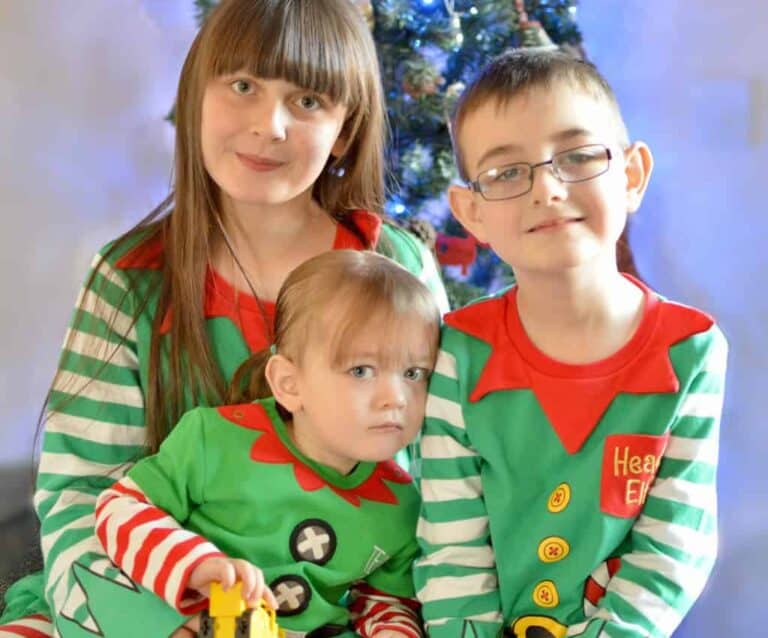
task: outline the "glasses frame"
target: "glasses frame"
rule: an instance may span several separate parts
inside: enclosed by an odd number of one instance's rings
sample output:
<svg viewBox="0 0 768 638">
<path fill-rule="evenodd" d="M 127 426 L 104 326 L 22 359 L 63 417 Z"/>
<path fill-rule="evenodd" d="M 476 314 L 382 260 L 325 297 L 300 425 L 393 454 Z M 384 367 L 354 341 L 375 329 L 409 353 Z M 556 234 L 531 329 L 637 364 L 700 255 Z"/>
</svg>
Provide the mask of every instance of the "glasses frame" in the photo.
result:
<svg viewBox="0 0 768 638">
<path fill-rule="evenodd" d="M 535 169 L 542 166 L 551 165 L 553 175 L 562 183 L 578 183 L 594 179 L 606 173 L 609 169 L 613 155 L 610 148 L 603 144 L 586 144 L 556 152 L 549 160 L 536 163 L 522 162 L 513 162 L 488 169 L 479 173 L 475 180 L 466 182 L 466 186 L 473 192 L 477 193 L 487 201 L 500 201 L 517 198 L 529 193 L 532 189 Z M 579 179 L 564 179 L 559 173 L 556 162 L 558 157 L 577 150 L 591 147 L 600 147 L 606 152 L 606 166 L 604 170 L 590 177 Z M 529 184 L 526 190 L 516 195 L 503 197 L 488 197 L 480 185 L 480 178 L 487 173 L 518 165 L 524 165 L 529 167 Z"/>
</svg>

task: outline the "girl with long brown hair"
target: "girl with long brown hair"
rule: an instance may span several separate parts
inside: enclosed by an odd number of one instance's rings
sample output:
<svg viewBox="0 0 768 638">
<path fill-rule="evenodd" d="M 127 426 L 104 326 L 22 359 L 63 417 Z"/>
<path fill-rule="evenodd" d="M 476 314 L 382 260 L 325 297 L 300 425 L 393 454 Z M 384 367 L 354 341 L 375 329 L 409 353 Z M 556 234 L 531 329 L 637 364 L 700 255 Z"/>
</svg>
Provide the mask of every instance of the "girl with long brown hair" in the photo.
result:
<svg viewBox="0 0 768 638">
<path fill-rule="evenodd" d="M 80 295 L 46 405 L 35 505 L 40 520 L 44 571 L 21 580 L 8 591 L 0 635 L 53 635 L 52 617 L 63 636 L 71 623 L 92 632 L 97 630 L 95 603 L 81 574 L 94 574 L 101 583 L 131 585 L 105 556 L 94 534 L 94 503 L 101 490 L 122 476 L 139 458 L 156 451 L 182 413 L 194 406 L 222 404 L 233 373 L 250 354 L 272 342 L 273 301 L 287 274 L 306 259 L 333 248 L 374 249 L 389 255 L 427 283 L 445 309 L 445 296 L 432 256 L 416 239 L 382 219 L 385 116 L 375 48 L 365 21 L 350 0 L 224 0 L 212 10 L 192 45 L 181 72 L 176 103 L 177 130 L 173 193 L 139 224 L 98 253 Z M 166 603 L 146 595 L 138 605 L 137 614 Z"/>
</svg>

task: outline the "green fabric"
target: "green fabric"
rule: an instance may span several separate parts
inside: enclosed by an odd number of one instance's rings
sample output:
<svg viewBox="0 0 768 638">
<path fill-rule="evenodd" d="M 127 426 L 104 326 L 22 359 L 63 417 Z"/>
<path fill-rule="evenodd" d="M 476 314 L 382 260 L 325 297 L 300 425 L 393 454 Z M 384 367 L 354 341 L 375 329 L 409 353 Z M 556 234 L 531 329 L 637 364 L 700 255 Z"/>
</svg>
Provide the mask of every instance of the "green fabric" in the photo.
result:
<svg viewBox="0 0 768 638">
<path fill-rule="evenodd" d="M 44 582 L 48 608 L 84 622 L 89 618 L 87 603 L 77 592 L 80 588 L 71 567 L 75 563 L 107 578 L 119 578 L 119 570 L 108 566 L 105 555 L 93 532 L 93 510 L 98 494 L 116 480 L 144 453 L 144 402 L 150 376 L 155 372 L 148 369 L 151 330 L 156 304 L 156 291 L 147 304 L 142 303 L 158 282 L 158 272 L 150 269 L 119 270 L 115 263 L 140 241 L 135 237 L 101 264 L 91 287 L 80 294 L 70 327 L 74 337 L 71 348 L 62 351 L 60 368 L 75 374 L 65 375 L 53 390 L 51 410 L 44 432 L 35 503 L 41 526 L 45 563 L 45 579 L 37 577 L 7 591 L 4 623 L 29 614 L 42 612 L 40 585 Z M 432 257 L 423 245 L 403 230 L 386 225 L 381 228 L 393 257 L 433 289 L 440 304 L 447 309 L 446 296 Z M 250 353 L 239 329 L 226 317 L 209 318 L 206 326 L 213 357 L 227 380 Z"/>
<path fill-rule="evenodd" d="M 605 625 L 606 636 L 667 636 L 694 602 L 710 572 L 716 551 L 716 520 L 715 465 L 727 346 L 717 326 L 673 345 L 668 353 L 680 383 L 680 391 L 660 394 L 618 393 L 578 453 L 567 453 L 531 388 L 493 390 L 474 403 L 469 398 L 490 356 L 491 346 L 450 326 L 444 328 L 437 369 L 432 378 L 421 447 L 423 500 L 419 533 L 422 555 L 415 570 L 416 587 L 431 636 L 451 636 L 446 627 L 470 617 L 490 622 L 489 635 L 525 616 L 546 616 L 569 628 L 573 635 L 592 635 L 590 625 Z M 601 510 L 601 481 L 607 437 L 615 435 L 672 435 L 639 516 L 620 517 Z M 585 583 L 612 556 L 623 560 L 596 609 L 585 601 Z M 567 541 L 569 554 L 550 563 L 541 559 L 538 551 L 543 541 L 552 537 Z M 552 581 L 560 602 L 549 607 L 534 600 L 534 591 L 545 581 Z M 569 506 L 559 512 L 549 510 L 548 499 L 562 483 L 570 488 Z M 534 369 L 513 350 L 504 359 L 509 369 Z M 625 494 L 628 502 L 642 498 L 641 486 L 627 479 Z M 615 486 L 625 479 L 620 458 Z"/>
<path fill-rule="evenodd" d="M 309 604 L 300 614 L 278 617 L 282 628 L 308 632 L 326 624 L 347 625 L 350 614 L 340 601 L 352 583 L 363 580 L 378 590 L 401 597 L 413 597 L 411 565 L 417 550 L 415 531 L 419 503 L 414 484 L 384 481 L 385 489 L 397 498 L 395 505 L 360 497 L 357 506 L 335 491 L 354 492 L 355 488 L 379 484 L 370 480 L 378 464 L 362 462 L 346 477 L 328 467 L 314 463 L 294 448 L 271 398 L 257 403 L 264 407 L 269 418 L 268 432 L 278 434 L 276 438 L 224 418 L 216 408 L 198 408 L 187 413 L 163 444 L 158 454 L 139 461 L 128 473 L 153 504 L 166 512 L 188 529 L 199 534 L 229 556 L 247 559 L 261 568 L 269 585 L 278 579 L 297 576 L 310 586 L 304 590 Z M 326 535 L 333 540 L 318 549 L 317 561 L 296 559 L 302 530 L 307 524 L 319 536 Z M 294 463 L 258 463 L 251 459 L 252 448 L 273 455 L 287 448 Z M 328 484 L 312 491 L 301 488 L 296 477 L 302 465 Z"/>
</svg>

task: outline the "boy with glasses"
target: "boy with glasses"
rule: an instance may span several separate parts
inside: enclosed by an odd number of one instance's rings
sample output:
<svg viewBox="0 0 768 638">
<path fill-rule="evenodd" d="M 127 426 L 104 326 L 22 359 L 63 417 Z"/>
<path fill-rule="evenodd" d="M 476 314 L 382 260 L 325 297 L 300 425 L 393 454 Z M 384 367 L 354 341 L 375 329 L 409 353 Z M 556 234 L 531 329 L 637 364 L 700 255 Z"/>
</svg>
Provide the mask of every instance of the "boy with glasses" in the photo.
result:
<svg viewBox="0 0 768 638">
<path fill-rule="evenodd" d="M 422 553 L 414 575 L 429 635 L 440 638 L 510 636 L 521 638 L 670 636 L 705 585 L 715 558 L 717 541 L 715 477 L 727 344 L 711 317 L 695 309 L 670 302 L 616 268 L 616 243 L 630 214 L 639 207 L 652 170 L 652 155 L 643 142 L 630 143 L 613 91 L 593 66 L 556 52 L 516 50 L 500 56 L 484 69 L 458 102 L 452 123 L 457 160 L 467 187 L 452 186 L 448 195 L 454 215 L 477 238 L 488 243 L 516 274 L 514 287 L 448 315 L 427 406 L 427 418 L 421 442 L 422 509 L 418 532 Z"/>
</svg>

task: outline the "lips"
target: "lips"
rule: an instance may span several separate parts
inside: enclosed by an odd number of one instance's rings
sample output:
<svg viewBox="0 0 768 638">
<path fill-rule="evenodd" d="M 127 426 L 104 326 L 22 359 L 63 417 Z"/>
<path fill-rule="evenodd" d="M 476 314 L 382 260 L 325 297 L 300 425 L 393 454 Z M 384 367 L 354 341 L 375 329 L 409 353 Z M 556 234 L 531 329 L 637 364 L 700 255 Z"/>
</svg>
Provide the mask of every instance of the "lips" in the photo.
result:
<svg viewBox="0 0 768 638">
<path fill-rule="evenodd" d="M 285 164 L 285 162 L 262 156 L 237 152 L 236 155 L 241 162 L 247 167 L 255 171 L 264 172 L 275 170 L 279 168 Z"/>
<path fill-rule="evenodd" d="M 541 231 L 552 230 L 583 221 L 583 217 L 578 217 L 576 218 L 558 218 L 546 220 L 543 221 L 530 228 L 527 232 L 532 233 Z"/>
<path fill-rule="evenodd" d="M 402 431 L 403 428 L 402 425 L 396 422 L 388 422 L 374 426 L 371 426 L 369 429 L 373 431 L 380 432 L 389 432 Z"/>
</svg>

